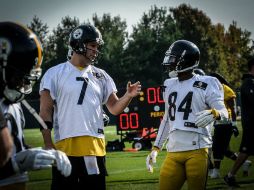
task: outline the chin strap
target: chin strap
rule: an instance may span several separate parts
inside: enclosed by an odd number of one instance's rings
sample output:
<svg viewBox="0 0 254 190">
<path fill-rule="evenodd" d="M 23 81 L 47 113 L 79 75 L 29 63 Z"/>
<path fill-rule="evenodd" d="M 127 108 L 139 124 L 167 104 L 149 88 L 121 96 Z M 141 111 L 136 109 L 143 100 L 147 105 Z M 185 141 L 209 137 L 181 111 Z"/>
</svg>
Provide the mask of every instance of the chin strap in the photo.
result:
<svg viewBox="0 0 254 190">
<path fill-rule="evenodd" d="M 34 117 L 44 129 L 48 129 L 47 125 L 39 115 L 34 108 L 32 108 L 26 100 L 22 100 L 21 102 L 27 109 Z"/>
</svg>

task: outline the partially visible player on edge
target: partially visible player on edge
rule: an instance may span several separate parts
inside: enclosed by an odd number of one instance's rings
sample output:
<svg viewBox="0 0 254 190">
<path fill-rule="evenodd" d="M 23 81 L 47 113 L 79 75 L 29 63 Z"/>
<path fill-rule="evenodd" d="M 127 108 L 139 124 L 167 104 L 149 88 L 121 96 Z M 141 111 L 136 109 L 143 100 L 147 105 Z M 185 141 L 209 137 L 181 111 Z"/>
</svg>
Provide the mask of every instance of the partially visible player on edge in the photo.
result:
<svg viewBox="0 0 254 190">
<path fill-rule="evenodd" d="M 164 83 L 165 89 L 164 95 L 165 107 L 165 113 L 159 128 L 158 134 L 152 151 L 147 157 L 147 167 L 149 171 L 152 171 L 158 152 L 168 138 L 167 149 L 167 155 L 161 168 L 159 182 L 159 190 L 180 190 L 186 180 L 188 185 L 188 190 L 204 190 L 206 185 L 208 161 L 208 148 L 212 147 L 211 124 L 216 120 L 225 120 L 229 117 L 223 101 L 223 93 L 222 86 L 217 79 L 209 76 L 202 76 L 193 74 L 193 69 L 198 66 L 199 62 L 200 54 L 198 47 L 192 42 L 185 40 L 178 40 L 173 43 L 166 52 L 164 60 L 162 64 L 168 66 L 171 79 L 167 79 Z M 172 78 L 173 75 L 178 77 Z"/>
<path fill-rule="evenodd" d="M 113 79 L 103 70 L 94 65 L 97 61 L 98 55 L 100 54 L 99 49 L 104 43 L 100 32 L 95 26 L 89 24 L 85 24 L 74 28 L 69 37 L 69 45 L 71 49 L 68 54 L 69 60 L 51 68 L 46 72 L 41 81 L 40 92 L 41 97 L 40 114 L 49 127 L 47 130 L 42 129 L 42 134 L 44 138 L 45 148 L 55 148 L 64 152 L 68 155 L 73 168 L 71 175 L 67 178 L 57 171 L 56 168 L 52 168 L 52 183 L 51 190 L 68 189 L 73 189 L 78 190 L 90 188 L 91 189 L 102 190 L 106 189 L 106 182 L 105 177 L 107 174 L 105 163 L 106 148 L 105 144 L 103 114 L 103 105 L 106 105 L 110 113 L 116 115 L 121 113 L 134 97 L 140 93 L 141 88 L 140 81 L 133 84 L 128 81 L 125 95 L 120 98 L 116 95 L 117 90 Z M 51 129 L 54 128 L 54 144 L 51 135 Z"/>
<path fill-rule="evenodd" d="M 248 73 L 243 75 L 242 80 L 242 84 L 240 89 L 241 105 L 241 111 L 242 131 L 243 133 L 240 147 L 238 156 L 233 166 L 229 172 L 224 178 L 225 183 L 230 186 L 233 187 L 237 187 L 241 186 L 236 182 L 235 176 L 237 172 L 240 168 L 246 161 L 249 156 L 254 155 L 254 58 L 253 58 L 248 61 Z"/>
<path fill-rule="evenodd" d="M 55 164 L 61 172 L 64 175 L 68 176 L 71 171 L 71 166 L 69 160 L 63 152 L 52 150 L 43 150 L 40 148 L 25 149 L 23 130 L 25 123 L 23 112 L 20 103 L 27 94 L 31 93 L 33 84 L 39 77 L 41 73 L 42 53 L 42 48 L 38 39 L 34 33 L 24 26 L 11 22 L 0 22 L 0 108 L 3 112 L 6 123 L 4 123 L 7 127 L 12 137 L 14 145 L 11 158 L 0 167 L 0 189 L 25 190 L 28 179 L 27 171 L 48 168 Z M 0 151 L 4 145 L 4 144 L 0 144 Z M 1 137 L 1 141 L 6 140 Z"/>
<path fill-rule="evenodd" d="M 213 144 L 212 148 L 214 163 L 214 167 L 210 175 L 210 177 L 214 179 L 220 177 L 220 171 L 219 173 L 221 162 L 225 156 L 230 159 L 234 161 L 237 159 L 238 153 L 234 152 L 230 149 L 230 140 L 233 133 L 236 138 L 239 134 L 239 132 L 237 127 L 236 116 L 236 95 L 232 88 L 230 86 L 226 79 L 224 77 L 217 73 L 212 73 L 208 76 L 216 77 L 221 83 L 223 87 L 224 93 L 224 102 L 229 114 L 229 120 L 224 122 L 218 121 L 214 122 L 214 127 Z M 248 175 L 248 171 L 250 164 L 251 166 L 251 162 L 250 160 L 246 160 L 243 166 L 243 171 L 245 175 Z"/>
</svg>

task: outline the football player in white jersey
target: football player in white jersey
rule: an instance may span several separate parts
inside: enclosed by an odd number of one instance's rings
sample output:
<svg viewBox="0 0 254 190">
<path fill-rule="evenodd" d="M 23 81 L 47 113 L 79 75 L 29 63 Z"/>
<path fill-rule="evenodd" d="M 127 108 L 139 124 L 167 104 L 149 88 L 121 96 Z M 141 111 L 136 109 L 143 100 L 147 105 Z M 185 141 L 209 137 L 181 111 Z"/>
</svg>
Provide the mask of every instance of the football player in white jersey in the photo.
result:
<svg viewBox="0 0 254 190">
<path fill-rule="evenodd" d="M 104 43 L 100 31 L 95 27 L 88 24 L 77 26 L 71 33 L 69 40 L 69 44 L 71 48 L 71 53 L 69 50 L 69 60 L 51 68 L 44 74 L 40 87 L 41 100 L 40 111 L 40 115 L 47 124 L 49 129 L 42 129 L 42 133 L 46 148 L 54 148 L 65 152 L 68 156 L 72 165 L 72 174 L 67 178 L 60 174 L 56 169 L 52 168 L 52 183 L 51 190 L 68 189 L 73 189 L 77 190 L 90 187 L 93 189 L 101 190 L 106 188 L 105 181 L 105 177 L 107 174 L 105 164 L 105 146 L 103 116 L 103 105 L 106 105 L 108 109 L 112 114 L 116 115 L 122 112 L 132 99 L 139 94 L 141 88 L 140 81 L 133 84 L 128 82 L 126 92 L 124 96 L 119 99 L 116 94 L 117 90 L 113 79 L 103 70 L 95 66 L 99 52 L 99 47 Z M 54 143 L 53 143 L 50 129 L 54 128 Z"/>
<path fill-rule="evenodd" d="M 208 158 L 208 148 L 212 146 L 211 125 L 215 120 L 225 120 L 229 117 L 223 101 L 223 90 L 219 81 L 215 78 L 207 76 L 201 76 L 193 73 L 193 69 L 199 65 L 200 52 L 197 46 L 192 42 L 185 40 L 178 40 L 173 43 L 166 52 L 163 65 L 168 65 L 170 77 L 174 77 L 164 81 L 165 90 L 163 95 L 165 103 L 165 113 L 159 128 L 158 134 L 152 151 L 147 157 L 146 163 L 149 171 L 153 170 L 152 164 L 156 162 L 156 156 L 166 140 L 168 139 L 167 148 L 167 156 L 161 168 L 159 182 L 160 190 L 180 190 L 186 180 L 190 190 L 201 190 L 205 189 L 207 176 Z"/>
<path fill-rule="evenodd" d="M 42 50 L 39 40 L 34 33 L 24 26 L 11 22 L 0 22 L 0 109 L 3 113 L 4 119 L 0 130 L 5 130 L 7 129 L 13 140 L 11 143 L 13 143 L 12 155 L 7 162 L 1 163 L 0 170 L 0 189 L 6 189 L 25 190 L 28 179 L 27 171 L 48 168 L 55 163 L 62 174 L 68 176 L 71 171 L 71 166 L 67 157 L 63 152 L 52 150 L 44 150 L 40 148 L 25 149 L 23 130 L 25 122 L 20 103 L 24 98 L 28 94 L 32 91 L 32 85 L 39 77 L 41 72 Z M 0 144 L 0 151 L 5 144 Z M 1 141 L 6 140 L 1 137 Z"/>
</svg>

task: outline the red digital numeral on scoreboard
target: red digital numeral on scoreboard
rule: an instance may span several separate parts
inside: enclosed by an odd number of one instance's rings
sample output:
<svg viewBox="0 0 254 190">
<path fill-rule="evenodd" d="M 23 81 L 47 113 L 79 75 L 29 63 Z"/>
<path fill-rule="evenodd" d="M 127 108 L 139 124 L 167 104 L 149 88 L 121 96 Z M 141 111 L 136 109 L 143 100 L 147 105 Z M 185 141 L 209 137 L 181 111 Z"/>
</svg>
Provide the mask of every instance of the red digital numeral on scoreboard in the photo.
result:
<svg viewBox="0 0 254 190">
<path fill-rule="evenodd" d="M 128 114 L 124 113 L 122 114 L 120 114 L 120 128 L 124 130 L 132 129 L 136 129 L 139 128 L 139 120 L 138 113 L 132 113 Z"/>
<path fill-rule="evenodd" d="M 147 100 L 149 104 L 162 103 L 164 103 L 163 99 L 162 99 L 160 87 L 156 87 L 158 88 L 147 88 Z"/>
</svg>

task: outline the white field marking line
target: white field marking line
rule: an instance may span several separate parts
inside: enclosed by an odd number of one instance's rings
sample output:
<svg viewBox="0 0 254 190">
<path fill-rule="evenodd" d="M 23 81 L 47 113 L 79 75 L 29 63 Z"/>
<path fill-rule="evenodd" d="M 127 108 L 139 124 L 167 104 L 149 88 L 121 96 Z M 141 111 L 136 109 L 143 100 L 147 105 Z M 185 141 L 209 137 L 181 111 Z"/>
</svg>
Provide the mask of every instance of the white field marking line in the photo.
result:
<svg viewBox="0 0 254 190">
<path fill-rule="evenodd" d="M 116 134 L 116 131 L 104 131 L 105 134 Z"/>
<path fill-rule="evenodd" d="M 113 172 L 108 171 L 109 175 L 114 174 L 118 174 L 122 173 L 131 172 L 137 171 L 148 170 L 145 168 L 137 168 L 135 169 L 124 170 L 112 171 Z M 157 168 L 157 166 L 152 167 L 155 168 Z"/>
</svg>

